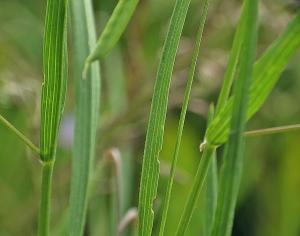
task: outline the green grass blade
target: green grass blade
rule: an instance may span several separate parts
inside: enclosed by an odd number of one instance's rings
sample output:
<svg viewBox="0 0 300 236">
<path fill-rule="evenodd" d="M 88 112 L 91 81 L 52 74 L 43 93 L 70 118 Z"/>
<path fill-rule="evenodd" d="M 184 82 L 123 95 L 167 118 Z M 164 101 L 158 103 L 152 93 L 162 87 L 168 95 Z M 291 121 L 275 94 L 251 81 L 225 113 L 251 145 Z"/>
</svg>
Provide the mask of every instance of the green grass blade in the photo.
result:
<svg viewBox="0 0 300 236">
<path fill-rule="evenodd" d="M 49 235 L 50 213 L 51 189 L 52 172 L 55 159 L 58 132 L 64 105 L 65 94 L 66 90 L 67 68 L 67 58 L 66 51 L 67 37 L 66 33 L 67 19 L 67 0 L 48 0 L 47 3 L 44 42 L 43 56 L 44 74 L 44 81 L 42 87 L 41 116 L 40 147 L 40 157 L 43 163 L 41 197 L 38 230 L 38 235 L 43 236 Z"/>
<path fill-rule="evenodd" d="M 96 39 L 94 19 L 91 0 L 85 0 L 81 1 L 75 0 L 71 0 L 71 14 L 73 39 L 74 61 L 74 71 L 75 93 L 76 100 L 75 107 L 75 127 L 73 149 L 71 185 L 70 204 L 70 235 L 75 236 L 83 235 L 88 201 L 88 196 L 89 182 L 91 174 L 91 166 L 95 153 L 96 132 L 97 128 L 99 114 L 100 88 L 100 78 L 99 63 L 93 64 L 88 74 L 86 80 L 81 80 L 81 75 L 85 60 L 87 56 L 95 45 Z"/>
<path fill-rule="evenodd" d="M 205 204 L 205 210 L 202 216 L 202 224 L 205 220 L 205 225 L 201 224 L 203 232 L 208 231 L 212 223 L 213 214 L 215 206 L 215 193 L 216 183 L 215 181 L 217 176 L 215 171 L 216 165 L 215 154 L 216 154 L 214 146 L 206 146 L 204 151 L 199 165 L 196 174 L 192 189 L 189 195 L 188 200 L 183 211 L 178 227 L 176 235 L 180 236 L 185 234 L 186 232 L 196 206 L 195 202 L 197 202 L 200 196 L 201 191 L 204 185 L 206 176 L 211 177 L 207 181 L 207 192 L 209 199 L 203 199 Z M 214 114 L 214 107 L 210 106 L 208 118 L 208 125 L 213 118 Z M 207 200 L 212 202 L 205 201 Z"/>
<path fill-rule="evenodd" d="M 203 157 L 201 159 L 196 175 L 194 183 L 183 213 L 177 231 L 177 235 L 180 236 L 185 234 L 190 220 L 191 220 L 195 206 L 195 204 L 198 200 L 204 184 L 208 171 L 210 167 L 212 158 L 214 157 L 215 147 L 209 143 L 204 144 L 206 145 L 201 145 L 201 149 L 204 149 Z M 249 28 L 249 19 L 251 19 L 251 15 L 252 13 L 248 8 L 244 8 L 241 17 L 241 22 L 239 27 L 244 28 L 245 30 L 242 35 L 243 37 L 240 38 L 244 43 L 246 38 L 252 33 L 252 28 Z M 244 61 L 246 56 L 244 54 L 239 63 L 241 68 L 239 72 L 241 74 L 240 78 L 246 69 L 241 66 L 246 63 L 248 63 Z M 241 53 L 245 54 L 241 45 Z M 210 121 L 208 126 L 210 128 Z M 244 27 L 248 25 L 248 28 Z M 229 81 L 225 81 L 226 84 Z M 235 43 L 240 43 L 236 41 Z M 234 48 L 238 46 L 234 46 Z"/>
<path fill-rule="evenodd" d="M 253 78 L 250 90 L 249 106 L 247 112 L 247 118 L 249 119 L 258 111 L 272 90 L 289 60 L 299 47 L 300 45 L 300 11 L 290 23 L 285 31 L 270 47 L 255 64 L 253 74 Z M 207 133 L 206 140 L 212 144 L 219 145 L 223 143 L 227 140 L 229 132 L 229 125 L 232 113 L 233 99 L 231 97 L 226 105 L 219 113 L 209 127 Z"/>
<path fill-rule="evenodd" d="M 159 175 L 159 162 L 158 160 L 159 154 L 162 148 L 165 122 L 166 116 L 169 90 L 177 49 L 190 2 L 190 0 L 176 0 L 175 6 L 173 12 L 168 33 L 165 42 L 161 60 L 158 70 L 151 107 L 145 145 L 139 196 L 139 209 L 138 232 L 139 236 L 150 236 L 152 230 L 154 214 L 152 208 L 153 200 L 155 199 L 157 191 Z"/>
<path fill-rule="evenodd" d="M 202 4 L 199 28 L 197 33 L 196 38 L 192 59 L 191 65 L 189 71 L 188 78 L 185 90 L 182 108 L 178 127 L 176 140 L 175 149 L 173 154 L 173 158 L 171 167 L 170 174 L 168 181 L 166 193 L 164 200 L 161 223 L 160 228 L 159 235 L 163 236 L 167 217 L 170 201 L 173 184 L 175 176 L 175 172 L 179 153 L 182 136 L 188 104 L 190 99 L 190 95 L 192 87 L 194 75 L 197 64 L 199 54 L 203 31 L 207 15 L 208 9 L 209 0 L 204 0 Z"/>
<path fill-rule="evenodd" d="M 218 114 L 222 108 L 226 105 L 230 92 L 234 78 L 234 77 L 239 60 L 241 55 L 240 54 L 242 44 L 242 40 L 243 36 L 247 30 L 247 26 L 244 21 L 244 18 L 240 18 L 236 31 L 233 42 L 228 64 L 226 70 L 225 74 L 224 79 L 218 100 L 218 102 L 216 108 L 216 114 Z"/>
<path fill-rule="evenodd" d="M 40 154 L 40 152 L 39 148 L 34 145 L 27 137 L 16 128 L 8 121 L 1 115 L 0 116 L 0 123 L 1 123 L 8 129 L 12 132 L 21 140 L 33 151 L 38 154 Z"/>
<path fill-rule="evenodd" d="M 243 155 L 244 145 L 244 137 L 243 135 L 247 118 L 247 110 L 250 82 L 252 75 L 253 63 L 255 56 L 256 46 L 257 30 L 258 0 L 245 0 L 244 2 L 243 11 L 248 12 L 248 14 L 243 15 L 245 22 L 248 27 L 247 32 L 244 36 L 241 51 L 241 56 L 237 72 L 234 92 L 233 109 L 233 113 L 230 126 L 230 133 L 228 141 L 225 148 L 223 162 L 220 175 L 220 179 L 216 212 L 212 235 L 217 236 L 227 236 L 231 235 L 235 207 L 237 199 L 240 182 L 241 181 L 244 153 Z"/>
<path fill-rule="evenodd" d="M 116 44 L 125 30 L 138 4 L 139 0 L 119 0 L 117 5 L 107 23 L 107 24 L 99 38 L 93 50 L 87 58 L 85 67 L 83 73 L 84 79 L 89 66 L 93 61 L 102 59 L 103 57 L 107 55 Z"/>
</svg>

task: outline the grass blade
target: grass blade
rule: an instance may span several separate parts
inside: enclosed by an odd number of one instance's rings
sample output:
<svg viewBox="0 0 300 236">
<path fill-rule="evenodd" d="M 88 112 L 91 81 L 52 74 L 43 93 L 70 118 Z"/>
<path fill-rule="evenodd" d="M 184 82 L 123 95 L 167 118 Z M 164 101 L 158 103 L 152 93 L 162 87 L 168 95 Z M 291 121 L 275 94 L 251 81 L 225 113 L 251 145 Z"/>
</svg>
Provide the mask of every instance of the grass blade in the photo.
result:
<svg viewBox="0 0 300 236">
<path fill-rule="evenodd" d="M 201 11 L 202 11 L 200 18 L 200 22 L 199 27 L 197 34 L 193 53 L 192 58 L 192 62 L 189 71 L 188 78 L 185 90 L 182 108 L 178 127 L 175 147 L 170 173 L 168 180 L 167 188 L 163 206 L 162 217 L 160 228 L 159 235 L 163 236 L 167 217 L 170 201 L 173 184 L 175 176 L 175 172 L 179 153 L 182 136 L 185 120 L 187 110 L 194 77 L 194 75 L 197 64 L 199 54 L 203 31 L 207 15 L 208 9 L 209 0 L 204 0 L 202 4 L 203 4 Z"/>
<path fill-rule="evenodd" d="M 175 58 L 180 38 L 187 13 L 190 2 L 190 0 L 176 0 L 175 5 L 171 19 L 168 33 L 165 42 L 161 60 L 158 70 L 151 107 L 145 145 L 140 187 L 139 200 L 139 212 L 138 231 L 139 235 L 146 236 L 151 235 L 154 215 L 152 208 L 153 200 L 155 199 L 157 191 L 159 175 L 159 162 L 158 160 L 159 154 L 162 148 L 165 122 L 166 116 L 169 90 Z"/>
<path fill-rule="evenodd" d="M 125 30 L 138 4 L 139 0 L 119 0 L 119 1 L 111 16 L 108 21 L 106 26 L 103 31 L 95 46 L 95 47 L 88 57 L 87 56 L 85 67 L 83 73 L 84 79 L 89 66 L 93 61 L 102 59 L 106 55 L 107 55 L 116 44 Z"/>
<path fill-rule="evenodd" d="M 230 128 L 230 133 L 228 142 L 225 148 L 223 162 L 220 175 L 220 179 L 216 212 L 212 235 L 217 236 L 227 236 L 231 235 L 235 207 L 242 174 L 243 161 L 244 139 L 243 133 L 245 128 L 247 117 L 248 94 L 249 94 L 250 81 L 252 76 L 253 63 L 255 56 L 256 46 L 257 30 L 258 0 L 245 0 L 244 2 L 243 11 L 248 12 L 248 14 L 243 15 L 245 22 L 248 27 L 247 33 L 244 36 L 241 51 L 241 56 L 236 77 L 237 77 L 234 90 L 233 111 Z"/>
<path fill-rule="evenodd" d="M 43 236 L 49 235 L 50 213 L 51 191 L 51 182 L 57 144 L 57 139 L 59 127 L 63 110 L 66 90 L 67 64 L 66 46 L 67 42 L 66 28 L 67 24 L 67 0 L 48 0 L 47 5 L 43 53 L 44 75 L 44 80 L 42 88 L 41 115 L 40 148 L 40 157 L 43 163 L 41 197 L 38 230 L 38 235 Z"/>
<path fill-rule="evenodd" d="M 0 122 L 7 128 L 12 132 L 21 140 L 33 151 L 38 154 L 40 154 L 40 152 L 39 148 L 34 145 L 29 139 L 16 128 L 8 121 L 1 115 L 0 116 Z"/>
<path fill-rule="evenodd" d="M 94 19 L 91 0 L 85 0 L 81 1 L 75 0 L 71 0 L 72 26 L 72 30 L 74 42 L 73 46 L 74 54 L 74 71 L 75 93 L 76 100 L 75 109 L 75 127 L 73 149 L 71 184 L 70 205 L 70 235 L 75 236 L 83 235 L 88 201 L 88 196 L 89 182 L 91 174 L 91 166 L 95 153 L 96 132 L 97 128 L 99 114 L 100 88 L 100 76 L 99 63 L 93 64 L 88 74 L 86 80 L 81 80 L 81 75 L 85 60 L 87 56 L 95 45 L 96 39 Z"/>
<path fill-rule="evenodd" d="M 194 183 L 186 205 L 183 212 L 178 228 L 177 233 L 178 236 L 185 235 L 187 228 L 193 214 L 195 206 L 195 202 L 197 202 L 199 198 L 201 192 L 209 169 L 211 164 L 211 161 L 214 155 L 215 150 L 215 146 L 209 143 L 205 143 L 205 145 L 201 145 L 200 149 L 203 150 L 204 148 L 204 152 L 202 157 L 196 174 Z M 241 22 L 243 22 L 239 24 L 240 29 L 246 29 L 243 33 L 241 38 L 242 42 L 245 42 L 245 38 L 249 39 L 248 37 L 252 32 L 252 28 L 249 27 L 249 20 L 247 19 L 251 19 L 252 12 L 246 7 L 243 10 L 241 17 Z M 241 53 L 245 54 L 239 63 L 241 68 L 238 72 L 242 75 L 239 76 L 242 77 L 245 72 L 246 68 L 241 67 L 247 65 L 248 62 L 242 60 L 246 60 L 245 57 L 247 51 L 243 50 L 243 43 L 240 49 Z M 232 50 L 235 51 L 238 46 L 234 45 Z M 240 45 L 239 40 L 234 42 Z M 228 84 L 228 80 L 224 82 Z M 208 126 L 210 128 L 210 121 Z M 235 69 L 231 72 L 234 73 Z M 226 99 L 226 95 L 225 97 L 222 99 Z M 237 34 L 240 35 L 239 31 Z"/>
<path fill-rule="evenodd" d="M 250 90 L 249 104 L 247 112 L 247 118 L 249 119 L 258 111 L 272 90 L 289 60 L 299 47 L 300 45 L 300 11 L 290 23 L 285 31 L 270 47 L 255 64 L 253 74 L 253 78 Z M 208 128 L 206 137 L 208 142 L 215 145 L 219 145 L 223 143 L 227 140 L 229 132 L 229 125 L 232 112 L 233 98 L 230 98 L 226 106 L 222 109 Z"/>
<path fill-rule="evenodd" d="M 221 109 L 226 105 L 230 92 L 234 78 L 234 77 L 239 60 L 243 37 L 246 31 L 248 26 L 244 23 L 244 18 L 240 18 L 235 34 L 232 47 L 230 54 L 229 61 L 227 66 L 221 91 L 220 92 L 216 109 L 216 114 L 218 114 Z"/>
</svg>

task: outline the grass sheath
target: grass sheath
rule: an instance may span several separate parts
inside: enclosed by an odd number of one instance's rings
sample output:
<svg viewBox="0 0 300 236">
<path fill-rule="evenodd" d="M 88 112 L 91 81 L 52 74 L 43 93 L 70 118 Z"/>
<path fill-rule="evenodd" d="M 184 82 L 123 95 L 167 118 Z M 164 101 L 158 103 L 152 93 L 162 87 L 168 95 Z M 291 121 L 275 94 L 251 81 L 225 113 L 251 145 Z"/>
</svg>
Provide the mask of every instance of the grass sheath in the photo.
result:
<svg viewBox="0 0 300 236">
<path fill-rule="evenodd" d="M 192 87 L 193 81 L 194 76 L 200 50 L 201 41 L 204 27 L 207 15 L 209 2 L 208 0 L 204 0 L 202 3 L 202 12 L 200 18 L 200 22 L 198 31 L 196 37 L 195 45 L 192 57 L 192 60 L 189 72 L 188 77 L 187 83 L 184 95 L 183 103 L 177 133 L 175 148 L 173 155 L 173 158 L 170 173 L 168 180 L 167 188 L 163 206 L 162 219 L 161 219 L 159 235 L 161 236 L 164 234 L 164 230 L 167 218 L 170 201 L 175 174 L 176 167 L 179 153 L 182 136 L 185 120 L 186 115 Z"/>
<path fill-rule="evenodd" d="M 100 93 L 100 74 L 99 63 L 94 63 L 88 73 L 86 81 L 81 79 L 81 75 L 86 57 L 87 57 L 96 43 L 96 38 L 94 18 L 91 0 L 71 0 L 71 14 L 73 41 L 72 47 L 74 52 L 74 65 L 75 101 L 75 126 L 72 156 L 71 192 L 70 195 L 70 219 L 69 232 L 71 236 L 78 236 L 83 235 L 85 223 L 88 200 L 90 179 L 92 170 L 91 169 L 95 153 L 96 131 L 98 126 Z"/>
<path fill-rule="evenodd" d="M 21 140 L 33 151 L 37 154 L 40 154 L 40 152 L 39 148 L 32 143 L 27 137 L 16 128 L 8 121 L 1 115 L 0 116 L 0 122 L 8 129 L 12 132 Z"/>
<path fill-rule="evenodd" d="M 230 131 L 228 143 L 226 143 L 220 175 L 217 205 L 215 218 L 212 233 L 213 236 L 231 236 L 235 207 L 238 195 L 239 187 L 242 175 L 244 146 L 244 138 L 243 134 L 247 119 L 247 110 L 249 90 L 252 75 L 253 65 L 256 50 L 257 30 L 258 4 L 258 0 L 244 0 L 242 18 L 245 20 L 245 24 L 248 26 L 247 31 L 243 38 L 241 50 L 241 57 L 236 75 L 236 79 L 234 91 L 233 112 L 230 127 Z"/>
<path fill-rule="evenodd" d="M 40 207 L 38 229 L 38 236 L 48 236 L 49 232 L 50 216 L 51 188 L 51 183 L 53 168 L 55 160 L 57 141 L 58 132 L 64 105 L 65 94 L 66 90 L 67 64 L 66 46 L 67 6 L 67 0 L 48 0 L 47 3 L 45 28 L 43 53 L 44 79 L 42 87 L 41 114 L 40 148 L 40 157 L 43 163 L 42 174 L 42 181 Z"/>
<path fill-rule="evenodd" d="M 155 84 L 151 107 L 149 120 L 146 137 L 140 184 L 139 201 L 139 205 L 138 236 L 151 236 L 154 214 L 152 208 L 153 200 L 155 199 L 157 191 L 159 175 L 159 162 L 158 158 L 162 148 L 167 107 L 169 91 L 173 68 L 181 34 L 189 6 L 191 0 L 176 0 L 163 50 L 161 60 L 159 66 Z"/>
</svg>

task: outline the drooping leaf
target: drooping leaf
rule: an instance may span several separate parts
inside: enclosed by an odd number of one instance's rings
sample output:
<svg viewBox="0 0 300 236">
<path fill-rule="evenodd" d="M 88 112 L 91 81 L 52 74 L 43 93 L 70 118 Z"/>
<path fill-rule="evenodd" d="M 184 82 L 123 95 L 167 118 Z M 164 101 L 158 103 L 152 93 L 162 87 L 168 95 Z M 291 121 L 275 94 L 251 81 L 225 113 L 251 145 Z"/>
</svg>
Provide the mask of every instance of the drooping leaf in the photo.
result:
<svg viewBox="0 0 300 236">
<path fill-rule="evenodd" d="M 157 193 L 159 174 L 159 162 L 158 160 L 159 154 L 162 148 L 165 122 L 166 116 L 169 90 L 175 58 L 180 38 L 187 13 L 190 2 L 190 0 L 176 0 L 169 28 L 165 42 L 161 60 L 158 70 L 152 101 L 150 114 L 145 145 L 139 196 L 139 210 L 138 231 L 140 236 L 150 236 L 152 230 L 154 214 L 152 209 L 152 205 Z"/>
<path fill-rule="evenodd" d="M 103 59 L 103 57 L 107 55 L 116 44 L 125 30 L 138 4 L 139 0 L 119 0 L 117 5 L 107 23 L 95 46 L 87 58 L 85 66 L 83 73 L 84 78 L 89 66 L 93 61 Z"/>
</svg>

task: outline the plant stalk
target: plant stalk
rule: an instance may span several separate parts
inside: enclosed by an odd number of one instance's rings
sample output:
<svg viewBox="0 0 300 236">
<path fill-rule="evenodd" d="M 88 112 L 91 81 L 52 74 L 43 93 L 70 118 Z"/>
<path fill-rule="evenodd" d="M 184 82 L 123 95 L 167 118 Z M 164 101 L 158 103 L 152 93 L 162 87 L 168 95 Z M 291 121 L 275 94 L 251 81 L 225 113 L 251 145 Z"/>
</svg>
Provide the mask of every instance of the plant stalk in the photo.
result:
<svg viewBox="0 0 300 236">
<path fill-rule="evenodd" d="M 203 154 L 199 164 L 198 167 L 195 178 L 191 193 L 189 195 L 187 204 L 186 204 L 182 215 L 179 224 L 176 235 L 181 236 L 185 235 L 187 229 L 193 213 L 195 208 L 195 203 L 199 198 L 202 189 L 208 172 L 210 163 L 211 163 L 213 154 L 215 151 L 216 147 L 211 145 L 207 143 L 204 144 L 206 145 L 202 145 Z"/>
<path fill-rule="evenodd" d="M 50 218 L 51 195 L 52 177 L 54 164 L 54 160 L 47 162 L 43 162 L 42 173 L 41 196 L 40 203 L 39 215 L 38 232 L 38 236 L 48 236 L 49 234 Z"/>
</svg>

